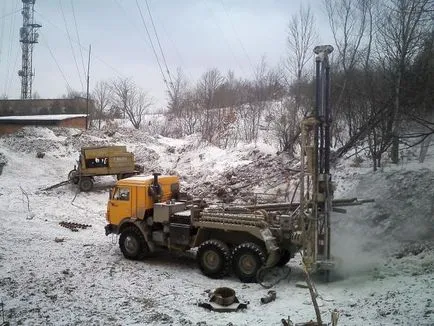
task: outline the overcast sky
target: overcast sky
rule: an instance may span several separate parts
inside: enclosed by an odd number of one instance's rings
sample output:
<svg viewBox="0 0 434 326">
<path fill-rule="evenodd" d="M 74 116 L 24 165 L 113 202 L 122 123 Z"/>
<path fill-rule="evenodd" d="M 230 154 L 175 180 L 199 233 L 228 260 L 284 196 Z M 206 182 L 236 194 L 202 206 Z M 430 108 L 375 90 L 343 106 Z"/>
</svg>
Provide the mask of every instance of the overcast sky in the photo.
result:
<svg viewBox="0 0 434 326">
<path fill-rule="evenodd" d="M 85 74 L 89 43 L 92 47 L 90 78 L 90 89 L 100 80 L 108 80 L 118 77 L 131 77 L 156 99 L 157 106 L 165 105 L 165 86 L 150 44 L 135 0 L 35 0 L 35 22 L 41 24 L 39 43 L 34 46 L 33 65 L 35 73 L 33 88 L 42 99 L 59 97 L 66 93 L 68 84 L 74 90 L 85 91 Z M 269 65 L 274 67 L 286 54 L 286 38 L 290 16 L 297 12 L 301 3 L 311 4 L 320 30 L 321 42 L 332 44 L 326 33 L 329 28 L 322 9 L 321 0 L 148 0 L 151 12 L 170 72 L 174 75 L 177 67 L 182 67 L 187 77 L 194 81 L 209 68 L 218 68 L 223 72 L 233 70 L 236 76 L 252 77 L 254 67 L 264 55 Z M 21 66 L 21 50 L 18 36 L 22 20 L 21 12 L 22 0 L 0 0 L 0 94 L 5 94 L 10 98 L 20 98 L 20 80 L 17 73 Z M 158 47 L 144 0 L 137 0 L 158 52 Z"/>
</svg>

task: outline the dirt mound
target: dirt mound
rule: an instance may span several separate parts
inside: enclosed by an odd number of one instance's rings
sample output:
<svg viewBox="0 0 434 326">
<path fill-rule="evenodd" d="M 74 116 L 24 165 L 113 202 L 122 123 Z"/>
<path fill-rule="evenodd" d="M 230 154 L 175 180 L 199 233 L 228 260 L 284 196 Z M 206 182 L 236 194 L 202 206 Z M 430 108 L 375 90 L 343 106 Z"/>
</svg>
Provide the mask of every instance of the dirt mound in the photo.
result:
<svg viewBox="0 0 434 326">
<path fill-rule="evenodd" d="M 365 222 L 371 227 L 377 230 L 377 235 L 389 241 L 407 241 L 428 240 L 434 238 L 434 172 L 427 169 L 415 170 L 417 171 L 405 170 L 399 170 L 365 175 L 361 179 L 357 188 L 358 193 L 368 194 L 368 196 L 375 199 L 375 203 L 364 211 L 366 213 Z"/>
<path fill-rule="evenodd" d="M 347 268 L 358 270 L 368 270 L 384 261 L 384 257 L 400 257 L 419 254 L 423 250 L 433 251 L 434 237 L 434 172 L 428 169 L 418 170 L 394 170 L 353 176 L 356 186 L 348 195 L 355 196 L 362 199 L 367 198 L 375 199 L 375 203 L 347 208 L 347 214 L 333 215 L 332 252 L 345 260 Z"/>
<path fill-rule="evenodd" d="M 239 157 L 240 161 L 246 163 L 227 168 L 215 175 L 212 180 L 205 178 L 209 172 L 205 169 L 196 173 L 196 179 L 204 181 L 200 183 L 194 182 L 187 186 L 187 190 L 194 195 L 215 201 L 216 198 L 225 203 L 244 203 L 261 202 L 273 200 L 284 200 L 288 187 L 288 182 L 295 177 L 294 173 L 289 172 L 289 168 L 291 161 L 284 155 L 273 155 L 264 153 L 257 149 L 254 149 Z"/>
</svg>

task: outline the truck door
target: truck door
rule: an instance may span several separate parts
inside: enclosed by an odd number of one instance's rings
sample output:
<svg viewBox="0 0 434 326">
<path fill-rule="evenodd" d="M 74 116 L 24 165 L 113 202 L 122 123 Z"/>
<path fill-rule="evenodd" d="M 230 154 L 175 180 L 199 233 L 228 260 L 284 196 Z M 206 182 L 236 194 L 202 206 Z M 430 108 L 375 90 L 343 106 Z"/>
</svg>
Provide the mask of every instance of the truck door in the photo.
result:
<svg viewBox="0 0 434 326">
<path fill-rule="evenodd" d="M 117 225 L 125 218 L 132 217 L 132 199 L 133 201 L 132 195 L 131 188 L 126 186 L 119 186 L 114 189 L 109 205 L 110 222 Z"/>
</svg>

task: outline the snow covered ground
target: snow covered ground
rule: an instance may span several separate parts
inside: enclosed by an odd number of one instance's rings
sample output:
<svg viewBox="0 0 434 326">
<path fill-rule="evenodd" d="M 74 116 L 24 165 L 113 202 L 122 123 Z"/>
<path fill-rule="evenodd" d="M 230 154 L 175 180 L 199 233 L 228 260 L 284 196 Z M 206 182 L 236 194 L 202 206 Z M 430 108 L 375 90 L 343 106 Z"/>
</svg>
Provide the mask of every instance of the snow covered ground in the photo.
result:
<svg viewBox="0 0 434 326">
<path fill-rule="evenodd" d="M 232 276 L 221 280 L 212 280 L 202 275 L 196 265 L 193 254 L 179 255 L 165 253 L 139 262 L 124 259 L 118 247 L 116 236 L 104 236 L 105 214 L 108 190 L 115 182 L 111 176 L 99 179 L 93 192 L 79 194 L 73 184 L 47 191 L 41 189 L 66 179 L 67 173 L 74 165 L 80 146 L 112 143 L 126 145 L 149 172 L 154 169 L 167 173 L 176 173 L 182 176 L 182 187 L 197 196 L 230 200 L 249 192 L 285 189 L 285 183 L 289 180 L 287 159 L 275 154 L 274 149 L 263 144 L 256 146 L 249 144 L 226 150 L 205 145 L 193 136 L 178 140 L 152 136 L 125 129 L 109 135 L 101 131 L 81 132 L 69 129 L 27 128 L 16 135 L 0 137 L 0 163 L 7 162 L 0 177 L 0 298 L 4 306 L 4 320 L 14 325 L 281 325 L 281 319 L 290 316 L 293 322 L 305 322 L 315 317 L 308 290 L 294 286 L 303 279 L 298 257 L 288 265 L 292 270 L 290 276 L 276 285 L 277 300 L 263 306 L 259 299 L 269 291 L 256 284 L 242 284 Z M 366 168 L 352 168 L 344 163 L 335 169 L 334 178 L 338 183 L 337 197 L 376 198 L 375 203 L 348 209 L 348 214 L 335 216 L 334 253 L 342 257 L 344 278 L 328 284 L 317 282 L 323 319 L 328 322 L 331 310 L 337 309 L 340 313 L 339 325 L 434 325 L 434 159 L 432 149 L 425 164 L 410 162 L 398 167 L 387 167 L 375 174 Z M 210 312 L 198 306 L 197 302 L 207 298 L 206 290 L 225 285 L 234 289 L 240 301 L 249 302 L 247 310 L 230 313 Z M 58 224 L 63 221 L 91 224 L 90 228 L 74 232 Z M 38 151 L 46 153 L 43 159 L 35 158 Z M 274 272 L 276 277 L 285 273 L 285 268 Z"/>
</svg>

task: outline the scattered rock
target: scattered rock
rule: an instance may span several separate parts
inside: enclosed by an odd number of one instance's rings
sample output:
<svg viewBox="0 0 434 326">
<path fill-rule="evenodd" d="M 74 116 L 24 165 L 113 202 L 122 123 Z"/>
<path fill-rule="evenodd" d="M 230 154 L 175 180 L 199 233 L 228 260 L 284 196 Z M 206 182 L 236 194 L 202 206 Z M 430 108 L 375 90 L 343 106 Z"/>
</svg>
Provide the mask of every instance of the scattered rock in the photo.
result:
<svg viewBox="0 0 434 326">
<path fill-rule="evenodd" d="M 2 174 L 3 168 L 6 164 L 7 165 L 8 160 L 7 159 L 4 154 L 0 152 L 0 175 Z"/>
<path fill-rule="evenodd" d="M 296 283 L 296 287 L 301 288 L 308 288 L 308 285 L 306 283 L 298 282 Z"/>
<path fill-rule="evenodd" d="M 63 238 L 56 237 L 54 241 L 58 243 L 64 242 L 65 239 Z"/>
<path fill-rule="evenodd" d="M 44 152 L 37 152 L 36 157 L 42 159 L 40 158 L 44 158 L 45 154 Z"/>
</svg>

